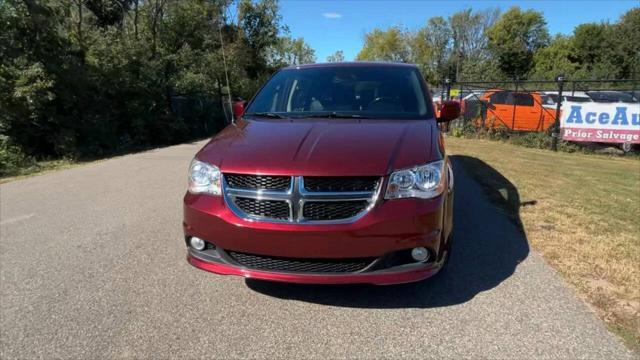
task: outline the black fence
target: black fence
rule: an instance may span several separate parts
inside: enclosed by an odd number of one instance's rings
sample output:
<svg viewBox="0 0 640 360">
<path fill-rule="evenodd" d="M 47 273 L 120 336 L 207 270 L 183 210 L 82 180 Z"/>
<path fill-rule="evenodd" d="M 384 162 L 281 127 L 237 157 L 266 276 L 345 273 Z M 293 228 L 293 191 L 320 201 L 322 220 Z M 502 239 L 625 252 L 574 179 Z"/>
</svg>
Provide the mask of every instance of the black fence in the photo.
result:
<svg viewBox="0 0 640 360">
<path fill-rule="evenodd" d="M 231 121 L 232 115 L 228 100 L 225 96 L 213 96 L 202 94 L 172 94 L 170 97 L 170 110 L 173 115 L 181 119 L 188 126 L 191 138 L 199 138 L 205 136 L 209 136 L 223 129 Z"/>
<path fill-rule="evenodd" d="M 509 132 L 548 132 L 552 138 L 551 148 L 556 151 L 560 128 L 559 119 L 563 101 L 580 102 L 615 102 L 640 103 L 640 82 L 635 79 L 600 80 L 565 79 L 562 75 L 553 80 L 519 80 L 451 82 L 447 78 L 443 82 L 439 96 L 441 100 L 459 100 L 463 109 L 461 118 L 449 126 L 454 127 L 472 126 L 479 131 L 490 129 L 498 129 Z"/>
</svg>

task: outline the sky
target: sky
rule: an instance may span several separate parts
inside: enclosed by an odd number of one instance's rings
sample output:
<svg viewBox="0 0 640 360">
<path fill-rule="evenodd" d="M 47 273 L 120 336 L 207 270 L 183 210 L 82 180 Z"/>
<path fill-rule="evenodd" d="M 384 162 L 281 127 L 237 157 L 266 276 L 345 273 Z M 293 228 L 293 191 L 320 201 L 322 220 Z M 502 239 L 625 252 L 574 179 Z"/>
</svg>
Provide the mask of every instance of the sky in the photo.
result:
<svg viewBox="0 0 640 360">
<path fill-rule="evenodd" d="M 400 25 L 411 30 L 424 26 L 428 18 L 435 16 L 447 17 L 456 12 L 470 7 L 475 10 L 490 8 L 500 8 L 503 12 L 515 4 L 523 9 L 534 9 L 543 13 L 547 21 L 550 34 L 571 34 L 576 25 L 583 23 L 607 21 L 614 22 L 625 12 L 634 7 L 640 6 L 640 0 L 562 1 L 555 0 L 535 1 L 495 1 L 441 0 L 437 1 L 417 0 L 345 0 L 341 1 L 335 0 L 320 1 L 316 0 L 280 0 L 280 6 L 284 24 L 288 25 L 293 37 L 302 37 L 316 52 L 317 62 L 325 62 L 327 56 L 338 50 L 343 50 L 346 60 L 353 60 L 363 45 L 364 34 L 377 27 L 384 28 L 396 25 Z"/>
</svg>

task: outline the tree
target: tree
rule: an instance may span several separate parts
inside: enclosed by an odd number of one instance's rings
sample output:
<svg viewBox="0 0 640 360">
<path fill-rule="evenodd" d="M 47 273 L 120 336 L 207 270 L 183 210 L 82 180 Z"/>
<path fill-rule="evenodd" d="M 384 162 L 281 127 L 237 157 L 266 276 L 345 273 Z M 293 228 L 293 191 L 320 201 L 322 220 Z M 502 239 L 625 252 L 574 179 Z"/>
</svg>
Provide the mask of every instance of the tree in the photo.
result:
<svg viewBox="0 0 640 360">
<path fill-rule="evenodd" d="M 451 16 L 449 19 L 452 35 L 453 45 L 453 50 L 452 54 L 453 58 L 453 62 L 455 65 L 455 80 L 459 79 L 460 66 L 464 59 L 468 40 L 467 40 L 469 29 L 473 26 L 477 19 L 475 16 L 472 16 L 472 9 L 466 9 Z"/>
<path fill-rule="evenodd" d="M 432 58 L 433 56 L 433 50 L 428 41 L 426 30 L 424 28 L 417 31 L 408 33 L 407 36 L 408 37 L 407 41 L 411 52 L 410 55 L 410 61 L 418 65 L 422 74 L 428 81 L 432 82 L 436 77 L 433 70 Z"/>
<path fill-rule="evenodd" d="M 590 66 L 602 60 L 610 49 L 612 44 L 610 25 L 603 23 L 600 24 L 592 23 L 578 25 L 574 30 L 573 35 L 573 49 L 576 57 L 581 63 Z"/>
<path fill-rule="evenodd" d="M 474 12 L 469 8 L 456 13 L 449 18 L 449 22 L 451 30 L 452 45 L 451 60 L 455 67 L 455 79 L 460 80 L 460 74 L 464 66 L 467 60 L 473 65 L 477 65 L 478 62 L 483 62 L 489 59 L 487 36 L 486 32 L 495 22 L 499 15 L 499 9 L 490 9 Z"/>
<path fill-rule="evenodd" d="M 534 65 L 530 75 L 531 79 L 552 79 L 561 74 L 563 74 L 568 78 L 582 77 L 578 75 L 580 68 L 580 64 L 577 58 L 573 39 L 570 37 L 558 35 L 551 42 L 547 47 L 539 49 L 534 55 L 533 60 Z"/>
<path fill-rule="evenodd" d="M 330 55 L 326 58 L 327 63 L 328 62 L 344 62 L 345 60 L 345 58 L 342 50 L 339 50 Z"/>
<path fill-rule="evenodd" d="M 97 25 L 104 28 L 104 27 L 116 25 L 122 25 L 122 22 L 126 14 L 129 10 L 134 1 L 131 0 L 84 0 L 84 5 L 88 10 L 92 12 L 95 17 Z"/>
<path fill-rule="evenodd" d="M 315 63 L 315 51 L 307 44 L 305 42 L 303 38 L 294 39 L 287 35 L 279 38 L 278 44 L 272 48 L 271 55 L 270 57 L 272 66 L 278 67 L 311 63 Z"/>
<path fill-rule="evenodd" d="M 594 23 L 579 25 L 574 31 L 574 41 L 577 54 L 585 72 L 596 78 L 636 78 L 640 72 L 640 8 L 634 8 L 625 13 L 616 24 L 602 23 L 598 24 Z"/>
<path fill-rule="evenodd" d="M 357 60 L 370 60 L 381 61 L 404 62 L 409 62 L 411 53 L 407 39 L 408 37 L 405 31 L 397 27 L 392 27 L 387 30 L 375 29 L 365 35 L 364 43 L 363 47 L 357 56 Z"/>
<path fill-rule="evenodd" d="M 629 78 L 638 79 L 640 76 L 640 7 L 636 7 L 625 13 L 620 19 L 614 30 L 613 38 L 614 42 L 612 53 L 620 67 L 619 78 Z"/>
<path fill-rule="evenodd" d="M 302 40 L 280 35 L 282 30 L 276 0 L 242 1 L 238 4 L 239 22 L 234 24 L 225 16 L 232 0 L 130 0 L 0 1 L 0 129 L 0 171 L 6 171 L 4 164 L 28 157 L 93 156 L 153 145 L 169 144 L 207 135 L 222 125 L 220 100 L 225 81 L 222 38 L 232 94 L 247 97 L 274 71 L 267 56 L 272 48 L 285 44 L 283 53 L 289 63 L 313 62 L 313 50 Z"/>
<path fill-rule="evenodd" d="M 519 7 L 512 7 L 499 18 L 487 31 L 489 42 L 489 48 L 497 59 L 501 70 L 506 75 L 512 77 L 525 77 L 532 67 L 533 63 L 533 54 L 539 49 L 545 46 L 549 43 L 549 36 L 545 20 L 542 13 L 532 10 L 521 11 Z"/>
<path fill-rule="evenodd" d="M 74 135 L 65 129 L 73 128 L 80 119 L 76 105 L 83 96 L 84 81 L 71 75 L 82 74 L 80 54 L 68 38 L 64 38 L 58 30 L 61 9 L 53 7 L 48 4 L 33 1 L 15 2 L 2 2 L 0 4 L 0 110 L 0 140 L 6 136 L 12 144 L 29 155 L 36 154 L 52 154 L 57 155 L 68 152 L 68 146 L 75 142 Z"/>
<path fill-rule="evenodd" d="M 433 83 L 437 83 L 447 76 L 460 80 L 463 73 L 476 79 L 476 75 L 494 74 L 491 69 L 495 64 L 489 51 L 485 34 L 487 30 L 494 24 L 499 14 L 498 10 L 473 11 L 468 9 L 454 14 L 449 20 L 442 17 L 433 17 L 428 19 L 425 26 L 414 31 L 406 31 L 398 27 L 393 27 L 385 30 L 377 29 L 365 35 L 365 43 L 357 58 L 361 60 L 377 60 L 411 62 L 416 63 L 427 81 Z"/>
<path fill-rule="evenodd" d="M 238 6 L 239 25 L 243 33 L 243 40 L 248 48 L 250 63 L 248 67 L 249 76 L 256 77 L 267 69 L 267 61 L 268 53 L 273 46 L 278 46 L 280 31 L 284 28 L 280 25 L 281 17 L 278 11 L 278 5 L 277 0 L 259 0 L 257 3 L 250 0 L 241 0 Z"/>
<path fill-rule="evenodd" d="M 451 41 L 451 30 L 445 19 L 441 17 L 433 17 L 428 20 L 427 25 L 424 29 L 424 34 L 430 49 L 431 68 L 435 76 L 434 77 L 436 81 L 446 77 L 447 67 L 447 60 L 449 45 Z"/>
</svg>

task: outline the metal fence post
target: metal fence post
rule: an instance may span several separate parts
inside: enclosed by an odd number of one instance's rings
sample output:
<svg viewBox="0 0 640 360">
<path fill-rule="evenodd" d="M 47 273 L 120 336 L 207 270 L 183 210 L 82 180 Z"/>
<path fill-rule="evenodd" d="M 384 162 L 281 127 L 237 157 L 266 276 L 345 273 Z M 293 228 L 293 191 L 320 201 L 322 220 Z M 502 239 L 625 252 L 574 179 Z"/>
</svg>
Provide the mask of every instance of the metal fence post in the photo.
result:
<svg viewBox="0 0 640 360">
<path fill-rule="evenodd" d="M 565 79 L 563 74 L 556 77 L 556 81 L 558 86 L 558 99 L 556 109 L 555 120 L 552 131 L 552 137 L 551 150 L 557 151 L 557 147 L 560 130 L 560 116 L 563 99 L 563 88 Z"/>
<path fill-rule="evenodd" d="M 446 100 L 450 100 L 451 88 L 451 81 L 449 78 L 445 78 L 446 96 Z"/>
<path fill-rule="evenodd" d="M 512 125 L 511 130 L 513 133 L 515 126 L 515 122 L 516 112 L 518 93 L 519 77 L 515 76 L 515 90 L 513 94 L 513 106 L 512 121 Z"/>
</svg>

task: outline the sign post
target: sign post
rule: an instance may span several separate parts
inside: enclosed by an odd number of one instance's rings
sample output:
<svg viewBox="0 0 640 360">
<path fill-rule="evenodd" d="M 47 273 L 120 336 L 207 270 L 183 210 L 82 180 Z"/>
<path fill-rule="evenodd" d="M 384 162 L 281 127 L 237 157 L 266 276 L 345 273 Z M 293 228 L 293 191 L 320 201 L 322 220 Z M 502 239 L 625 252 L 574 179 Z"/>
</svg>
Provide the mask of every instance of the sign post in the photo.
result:
<svg viewBox="0 0 640 360">
<path fill-rule="evenodd" d="M 561 110 L 563 99 L 563 88 L 565 79 L 564 78 L 564 73 L 555 78 L 558 85 L 558 99 L 556 107 L 555 121 L 552 130 L 552 137 L 551 150 L 557 151 L 557 145 L 559 136 L 560 128 L 560 118 Z"/>
</svg>

